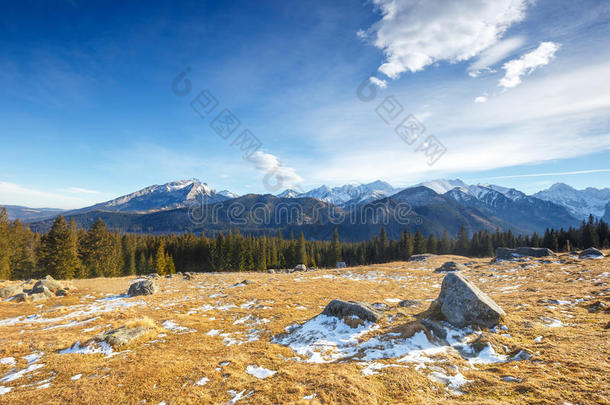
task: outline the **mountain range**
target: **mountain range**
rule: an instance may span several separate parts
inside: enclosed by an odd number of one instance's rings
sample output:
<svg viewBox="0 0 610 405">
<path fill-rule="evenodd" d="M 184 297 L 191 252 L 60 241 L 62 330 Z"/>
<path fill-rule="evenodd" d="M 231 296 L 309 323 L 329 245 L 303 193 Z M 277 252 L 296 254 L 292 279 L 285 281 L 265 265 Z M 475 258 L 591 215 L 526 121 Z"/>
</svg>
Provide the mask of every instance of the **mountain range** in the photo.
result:
<svg viewBox="0 0 610 405">
<path fill-rule="evenodd" d="M 518 234 L 542 233 L 547 228 L 576 226 L 590 214 L 600 217 L 610 216 L 610 189 L 596 189 L 576 190 L 564 184 L 557 184 L 548 189 L 529 196 L 518 190 L 490 184 L 469 185 L 458 179 L 427 181 L 402 190 L 380 180 L 366 184 L 353 184 L 336 187 L 323 186 L 301 193 L 288 189 L 276 196 L 251 194 L 240 196 L 227 190 L 217 191 L 196 179 L 190 179 L 155 185 L 115 199 L 76 210 L 64 211 L 48 209 L 9 208 L 10 216 L 28 222 L 32 230 L 43 232 L 49 229 L 56 215 L 61 214 L 76 221 L 79 226 L 87 228 L 99 217 L 111 227 L 126 232 L 172 233 L 189 232 L 213 233 L 234 228 L 253 234 L 274 234 L 279 229 L 288 234 L 303 231 L 308 239 L 325 239 L 330 237 L 335 227 L 339 228 L 342 239 L 356 241 L 370 238 L 378 234 L 383 225 L 390 237 L 397 237 L 405 229 L 439 236 L 445 231 L 454 236 L 463 225 L 471 232 L 482 230 L 510 230 Z"/>
</svg>

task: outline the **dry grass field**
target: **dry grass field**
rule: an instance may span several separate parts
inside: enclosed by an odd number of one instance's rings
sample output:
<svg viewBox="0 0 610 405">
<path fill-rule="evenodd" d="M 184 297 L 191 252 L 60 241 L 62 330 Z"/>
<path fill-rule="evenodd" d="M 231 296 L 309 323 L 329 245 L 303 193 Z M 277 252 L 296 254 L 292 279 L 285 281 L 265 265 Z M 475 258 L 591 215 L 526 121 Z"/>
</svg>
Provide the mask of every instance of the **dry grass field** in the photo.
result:
<svg viewBox="0 0 610 405">
<path fill-rule="evenodd" d="M 247 273 L 201 274 L 188 281 L 180 277 L 158 279 L 159 293 L 131 298 L 124 295 L 135 278 L 75 280 L 73 294 L 33 303 L 0 302 L 0 403 L 21 404 L 58 403 L 116 404 L 241 403 L 347 403 L 370 404 L 395 403 L 524 403 L 581 404 L 610 403 L 610 314 L 602 308 L 592 313 L 588 307 L 598 301 L 610 306 L 610 258 L 581 260 L 564 254 L 548 263 L 539 260 L 493 263 L 489 260 L 440 255 L 425 262 L 399 262 L 364 267 L 285 274 Z M 456 331 L 459 337 L 443 344 L 427 332 L 405 327 L 438 296 L 443 274 L 432 271 L 448 259 L 469 265 L 463 273 L 507 312 L 501 328 L 481 331 Z M 355 300 L 374 304 L 384 314 L 378 325 L 316 318 L 303 327 L 295 327 L 317 316 L 331 299 Z M 152 328 L 135 342 L 119 347 L 97 345 L 92 339 L 96 334 L 126 325 Z M 399 300 L 421 301 L 421 305 L 399 307 Z M 483 348 L 478 354 L 466 355 L 474 347 Z"/>
</svg>

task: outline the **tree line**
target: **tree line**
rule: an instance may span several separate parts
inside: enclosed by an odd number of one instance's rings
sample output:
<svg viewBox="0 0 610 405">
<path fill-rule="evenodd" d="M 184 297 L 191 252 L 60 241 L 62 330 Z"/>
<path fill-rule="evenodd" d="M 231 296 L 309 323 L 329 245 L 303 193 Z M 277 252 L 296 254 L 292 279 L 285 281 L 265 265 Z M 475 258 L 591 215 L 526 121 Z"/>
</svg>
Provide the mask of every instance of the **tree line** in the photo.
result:
<svg viewBox="0 0 610 405">
<path fill-rule="evenodd" d="M 379 236 L 363 242 L 342 242 L 336 228 L 331 241 L 307 241 L 302 233 L 295 238 L 292 234 L 285 238 L 279 230 L 276 236 L 261 236 L 243 235 L 236 229 L 210 236 L 189 233 L 164 235 L 138 234 L 124 234 L 109 230 L 100 218 L 87 230 L 78 228 L 73 220 L 67 221 L 61 216 L 57 217 L 47 234 L 34 233 L 18 220 L 9 221 L 5 209 L 0 207 L 0 279 L 26 279 L 43 277 L 48 274 L 58 279 L 113 277 L 153 273 L 163 275 L 184 272 L 237 271 L 291 268 L 298 264 L 316 267 L 335 267 L 337 262 L 343 261 L 349 266 L 373 264 L 408 259 L 416 253 L 453 254 L 475 257 L 492 257 L 496 247 L 516 247 L 521 246 L 544 247 L 559 251 L 591 247 L 610 248 L 610 231 L 607 223 L 592 216 L 578 228 L 554 230 L 548 228 L 543 235 L 515 235 L 510 231 L 480 231 L 470 234 L 463 226 L 456 237 L 452 237 L 446 232 L 439 236 L 432 234 L 426 237 L 418 231 L 412 234 L 405 230 L 397 240 L 388 239 L 385 229 L 381 229 Z"/>
</svg>

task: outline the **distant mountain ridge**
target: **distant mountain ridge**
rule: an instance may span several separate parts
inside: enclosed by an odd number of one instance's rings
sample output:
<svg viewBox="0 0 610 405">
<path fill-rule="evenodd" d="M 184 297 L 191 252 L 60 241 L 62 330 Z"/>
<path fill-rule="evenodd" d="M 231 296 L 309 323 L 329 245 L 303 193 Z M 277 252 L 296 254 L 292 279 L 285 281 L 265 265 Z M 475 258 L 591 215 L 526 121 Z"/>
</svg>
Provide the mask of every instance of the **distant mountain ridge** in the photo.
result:
<svg viewBox="0 0 610 405">
<path fill-rule="evenodd" d="M 42 220 L 48 218 L 54 217 L 66 211 L 62 209 L 52 208 L 31 208 L 22 206 L 10 205 L 0 205 L 0 208 L 4 207 L 7 212 L 8 219 L 12 221 L 18 219 L 22 221 L 29 222 L 33 221 Z"/>
<path fill-rule="evenodd" d="M 610 188 L 599 189 L 590 187 L 582 190 L 575 189 L 570 186 L 563 183 L 556 183 L 549 188 L 533 194 L 534 197 L 554 203 L 565 207 L 578 219 L 586 220 L 590 214 L 602 218 L 610 218 L 610 213 L 607 208 L 610 201 Z"/>
<path fill-rule="evenodd" d="M 145 213 L 182 208 L 197 205 L 203 202 L 208 203 L 213 203 L 237 197 L 237 195 L 225 190 L 217 192 L 209 187 L 206 183 L 202 183 L 196 179 L 187 179 L 168 183 L 161 185 L 156 185 L 150 186 L 135 192 L 112 200 L 87 207 L 67 212 L 66 215 L 70 215 L 83 212 L 94 211 L 127 212 Z"/>
<path fill-rule="evenodd" d="M 463 225 L 471 232 L 483 230 L 511 230 L 515 233 L 543 232 L 547 228 L 577 226 L 579 222 L 565 207 L 526 194 L 514 189 L 487 184 L 469 185 L 459 180 L 434 180 L 401 190 L 381 181 L 360 185 L 349 185 L 331 188 L 324 186 L 302 193 L 288 189 L 277 196 L 250 194 L 239 197 L 228 191 L 217 192 L 195 179 L 152 186 L 119 198 L 82 209 L 63 213 L 66 217 L 74 219 L 81 227 L 89 227 L 99 216 L 111 227 L 126 232 L 177 233 L 186 232 L 218 232 L 236 228 L 253 234 L 272 233 L 279 229 L 285 232 L 304 232 L 308 238 L 327 238 L 337 226 L 344 240 L 358 241 L 377 235 L 383 225 L 390 237 L 396 237 L 405 229 L 440 236 L 445 230 L 454 236 Z M 271 216 L 283 215 L 287 212 L 296 213 L 301 219 L 295 222 L 276 218 L 266 222 L 259 222 L 255 217 L 263 211 Z M 214 212 L 223 218 L 193 220 L 192 215 L 197 210 Z M 52 218 L 31 223 L 32 230 L 46 231 L 52 223 Z M 347 218 L 355 217 L 359 220 L 334 220 L 336 216 Z"/>
</svg>

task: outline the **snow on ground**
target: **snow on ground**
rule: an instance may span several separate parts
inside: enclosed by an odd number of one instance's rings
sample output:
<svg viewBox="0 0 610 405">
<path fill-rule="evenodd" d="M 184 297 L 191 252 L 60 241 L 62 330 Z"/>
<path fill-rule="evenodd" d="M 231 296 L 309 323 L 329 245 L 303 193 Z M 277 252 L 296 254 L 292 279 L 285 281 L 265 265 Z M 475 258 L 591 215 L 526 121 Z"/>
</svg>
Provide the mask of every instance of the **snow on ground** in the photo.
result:
<svg viewBox="0 0 610 405">
<path fill-rule="evenodd" d="M 163 328 L 177 332 L 182 333 L 196 332 L 196 330 L 187 327 L 181 326 L 170 320 L 167 320 L 162 323 Z"/>
<path fill-rule="evenodd" d="M 13 357 L 8 357 L 0 359 L 0 364 L 7 365 L 12 365 L 12 366 L 16 364 L 15 358 Z"/>
<path fill-rule="evenodd" d="M 263 367 L 252 365 L 248 365 L 246 369 L 246 373 L 251 375 L 259 379 L 265 379 L 272 376 L 277 373 L 277 371 L 273 371 L 265 368 Z"/>
<path fill-rule="evenodd" d="M 101 342 L 90 343 L 90 344 L 82 347 L 80 342 L 77 342 L 72 346 L 66 349 L 59 351 L 59 354 L 102 354 L 106 355 L 106 359 L 123 353 L 130 352 L 130 350 L 127 350 L 119 352 L 115 352 L 112 347 L 112 346 L 102 340 Z"/>
<path fill-rule="evenodd" d="M 208 381 L 209 383 L 209 378 L 208 378 L 204 376 L 195 383 L 195 385 L 199 386 L 203 386 L 207 384 Z"/>
<path fill-rule="evenodd" d="M 27 367 L 27 368 L 17 371 L 13 371 L 8 373 L 0 379 L 0 383 L 4 383 L 13 381 L 22 377 L 26 374 L 36 370 L 43 367 L 46 364 L 42 363 L 44 364 L 32 364 Z"/>
<path fill-rule="evenodd" d="M 228 392 L 232 397 L 232 399 L 226 404 L 230 405 L 234 404 L 243 399 L 250 397 L 254 392 L 254 390 L 250 390 L 247 394 L 245 389 L 239 392 L 233 390 L 229 390 Z"/>
</svg>

